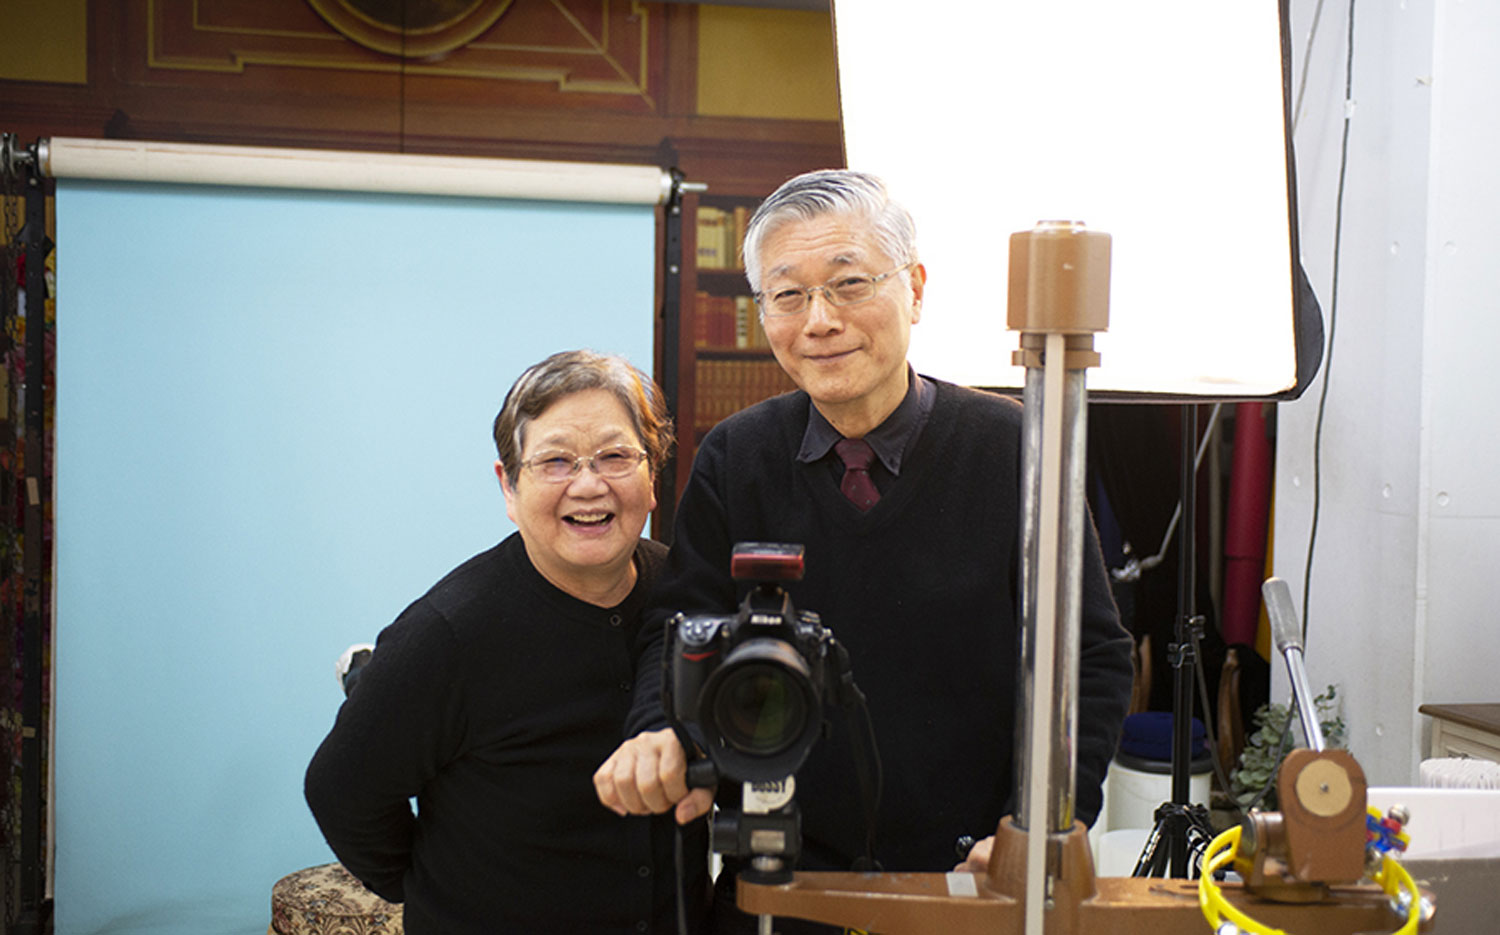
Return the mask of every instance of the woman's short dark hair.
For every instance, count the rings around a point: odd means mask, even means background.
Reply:
[[[633,427],[646,453],[653,476],[661,469],[670,451],[673,440],[671,419],[667,414],[663,395],[653,380],[622,357],[585,350],[557,352],[527,369],[512,385],[494,422],[493,432],[499,458],[508,481],[513,487],[518,479],[527,426],[558,400],[578,392],[595,389],[606,389],[617,398],[630,416]]]

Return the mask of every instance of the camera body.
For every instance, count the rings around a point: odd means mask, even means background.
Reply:
[[[834,639],[815,613],[796,610],[780,582],[802,577],[802,546],[768,543],[741,543],[735,547],[730,570],[735,580],[755,582],[734,615],[675,615],[668,623],[670,711],[677,720],[698,726],[708,753],[722,778],[759,783],[780,781],[796,772],[823,732],[823,705],[833,701],[829,671]]]
[[[714,851],[731,856],[775,857],[766,867],[757,862],[751,870],[779,883],[800,850],[800,815],[794,800],[795,774],[825,731],[824,706],[840,701],[840,691],[850,680],[846,655],[814,612],[796,611],[781,582],[801,579],[803,546],[774,543],[742,543],[735,546],[731,560],[732,578],[754,583],[734,615],[677,614],[668,621],[664,699],[667,712],[677,723],[694,726],[708,758],[689,765],[688,785],[712,788],[722,779],[742,784],[740,809],[720,809],[713,828]]]

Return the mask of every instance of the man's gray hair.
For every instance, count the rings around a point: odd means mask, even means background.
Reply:
[[[603,389],[615,396],[625,409],[648,457],[648,463],[654,476],[661,469],[672,446],[672,423],[667,413],[663,395],[653,380],[622,357],[583,350],[558,352],[527,369],[513,384],[494,423],[493,432],[498,454],[508,481],[513,486],[517,483],[527,427],[553,404],[566,396],[586,390]]]
[[[810,220],[827,214],[846,214],[868,223],[881,249],[898,265],[918,263],[915,224],[907,209],[891,198],[885,184],[875,175],[848,169],[825,169],[802,174],[785,182],[762,203],[748,222],[743,247],[743,262],[752,290],[759,293],[761,271],[760,250],[765,237],[784,223]]]

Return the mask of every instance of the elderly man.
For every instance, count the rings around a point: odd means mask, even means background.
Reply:
[[[787,587],[799,608],[817,611],[849,651],[856,680],[866,694],[883,764],[884,786],[875,839],[875,857],[886,871],[935,871],[951,869],[959,836],[987,837],[1013,805],[1013,751],[1019,659],[1017,608],[1021,407],[1009,399],[917,375],[906,361],[911,327],[920,320],[926,272],[917,257],[913,221],[872,175],[831,169],[793,178],[770,196],[751,218],[744,257],[767,337],[779,363],[801,388],[725,419],[704,438],[680,504],[674,543],[648,628],[672,612],[728,612],[742,590],[729,576],[730,549],[739,541],[791,541],[806,545],[806,578]],[[1077,816],[1091,824],[1101,805],[1101,784],[1125,715],[1132,676],[1129,638],[1119,621],[1091,529],[1083,584]],[[601,802],[623,815],[674,811],[681,822],[707,811],[712,794],[684,786],[684,751],[666,725],[654,680],[640,679],[625,742],[594,775]],[[803,811],[803,869],[847,870],[864,849],[864,824],[851,766],[850,726],[838,720],[797,775],[797,799]],[[732,931],[747,919],[719,911],[720,930]],[[732,874],[724,874],[718,909],[732,896]]]

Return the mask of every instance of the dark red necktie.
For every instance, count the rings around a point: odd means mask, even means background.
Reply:
[[[874,458],[874,453],[869,444],[862,439],[843,439],[835,445],[835,450],[846,466],[840,487],[842,494],[861,510],[867,510],[880,499],[880,493],[870,477],[868,470]]]

